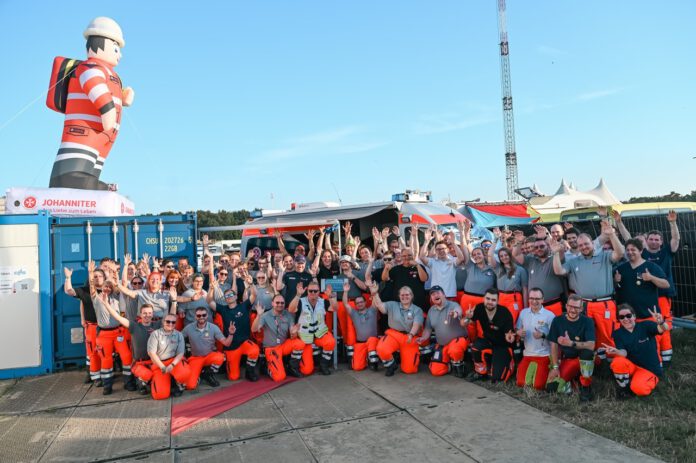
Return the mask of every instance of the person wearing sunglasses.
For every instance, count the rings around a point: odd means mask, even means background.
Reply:
[[[208,318],[208,309],[204,307],[198,307],[195,311],[195,322],[185,326],[181,333],[189,342],[191,349],[191,356],[187,359],[190,370],[190,375],[186,384],[186,389],[195,390],[201,378],[212,387],[216,387],[220,385],[215,376],[225,359],[224,355],[216,350],[216,341],[225,346],[230,346],[233,340],[234,332],[234,321],[228,325],[228,336],[224,335],[218,326],[210,322]]]
[[[528,288],[536,287],[542,289],[545,299],[542,305],[557,316],[562,314],[563,310],[562,298],[565,292],[565,278],[554,273],[553,260],[550,250],[551,236],[545,227],[538,225],[535,228],[536,233],[532,247],[532,252],[526,255],[522,253],[522,246],[525,242],[524,235],[519,229],[513,233],[517,241],[513,249],[513,256],[518,264],[524,267],[528,275]]]
[[[175,329],[177,319],[175,314],[167,314],[162,321],[162,327],[152,332],[147,343],[147,350],[152,362],[151,372],[152,370],[151,392],[154,400],[163,400],[169,398],[170,394],[175,397],[181,396],[191,373],[190,369],[184,358],[185,348],[185,341],[183,335]],[[172,377],[175,383],[172,391]]]
[[[575,294],[570,294],[566,306],[566,313],[555,317],[552,322],[547,337],[550,344],[551,369],[547,380],[546,391],[553,393],[558,392],[571,393],[571,382],[579,378],[580,384],[580,402],[587,402],[592,400],[592,379],[595,363],[595,326],[592,319],[582,314],[583,310],[583,301],[581,297]]]
[[[658,353],[656,337],[669,331],[670,327],[658,309],[649,310],[653,321],[642,321],[637,323],[635,309],[628,304],[620,304],[617,316],[620,326],[613,334],[615,346],[604,344],[608,354],[615,355],[611,364],[611,369],[615,377],[617,389],[617,398],[626,398],[632,393],[638,396],[647,396],[654,390],[662,376],[663,370]]]
[[[319,298],[320,288],[316,281],[312,281],[305,287],[301,282],[296,284],[296,292],[288,307],[288,312],[295,315],[299,325],[299,337],[304,343],[302,358],[300,365],[300,372],[306,376],[310,375],[315,371],[313,345],[321,349],[319,367],[321,375],[329,375],[331,361],[336,344],[336,340],[330,332],[326,322],[326,313],[337,311],[337,299],[330,285],[326,290],[329,299]],[[304,296],[306,290],[308,296]]]
[[[287,374],[294,377],[302,377],[300,370],[300,364],[305,344],[297,335],[300,327],[294,321],[294,316],[285,309],[285,298],[281,295],[276,295],[273,300],[273,310],[264,313],[262,306],[256,306],[257,316],[252,325],[252,332],[258,332],[263,331],[263,345],[267,366],[268,373],[272,380],[277,382],[285,379]],[[283,359],[288,356],[290,357],[286,369]]]
[[[625,250],[614,229],[607,220],[601,221],[602,241],[611,242],[612,250],[596,250],[591,237],[584,233],[579,236],[577,242],[580,252],[578,256],[567,259],[563,262],[562,257],[565,253],[565,247],[560,242],[551,241],[551,249],[554,254],[553,259],[554,273],[559,276],[567,276],[569,287],[573,289],[575,294],[579,295],[585,303],[585,312],[594,322],[599,358],[606,358],[604,348],[599,346],[614,343],[611,337],[616,321],[616,304],[613,297],[614,291],[613,265],[617,264],[624,258]]]
[[[428,278],[427,272],[423,266],[416,262],[414,251],[409,248],[404,248],[401,252],[401,261],[399,264],[392,256],[391,251],[383,256],[384,265],[384,269],[382,270],[381,281],[393,281],[392,292],[382,300],[387,301],[397,301],[399,298],[399,292],[401,288],[405,286],[410,288],[414,295],[414,304],[420,307],[425,306],[426,302],[426,294],[424,285]],[[380,297],[385,293],[381,292]],[[378,281],[375,277],[374,281]]]
[[[208,304],[220,318],[220,322],[223,328],[223,333],[228,336],[232,336],[232,342],[223,346],[222,350],[226,359],[227,377],[231,382],[240,378],[240,365],[242,356],[246,356],[246,368],[245,375],[246,379],[253,382],[258,380],[258,375],[256,371],[256,367],[260,351],[259,347],[251,337],[252,313],[256,313],[251,309],[257,296],[253,288],[249,298],[239,303],[236,292],[236,285],[227,288],[220,279],[213,282],[208,295]]]

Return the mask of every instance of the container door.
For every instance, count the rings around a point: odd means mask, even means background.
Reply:
[[[12,224],[8,225],[0,225],[0,352],[4,353],[0,358],[0,370],[40,366],[42,357],[41,333],[42,329],[40,293],[42,283],[49,284],[39,280],[39,241],[37,224]]]

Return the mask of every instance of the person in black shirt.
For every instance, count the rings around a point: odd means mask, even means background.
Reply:
[[[80,305],[81,324],[84,330],[84,336],[86,351],[86,365],[88,369],[87,377],[85,383],[95,382],[96,387],[101,387],[100,373],[101,369],[101,361],[96,347],[97,329],[97,320],[90,292],[89,281],[86,285],[77,288],[73,288],[71,280],[73,270],[66,267],[64,269],[65,280],[64,285],[64,291],[67,295],[80,299]],[[96,269],[94,273],[94,287],[99,294],[105,281],[105,272],[101,269]]]
[[[547,392],[570,392],[571,381],[579,377],[580,385],[580,401],[585,402],[592,400],[592,377],[594,370],[595,329],[593,320],[583,315],[583,300],[577,294],[570,294],[566,306],[566,313],[554,318],[547,336],[551,347],[551,365],[546,387]]]
[[[424,285],[428,278],[428,274],[422,265],[418,264],[414,259],[414,252],[410,249],[406,248],[401,251],[401,265],[393,265],[394,261],[386,262],[386,256],[381,281],[393,281],[393,293],[388,300],[399,300],[398,296],[400,288],[407,286],[411,289],[414,295],[414,304],[424,308],[425,311],[429,306],[426,296]]]
[[[507,381],[512,374],[514,367],[512,352],[512,344],[516,338],[513,329],[513,319],[509,310],[503,306],[498,305],[498,289],[491,288],[484,293],[484,303],[477,304],[474,308],[466,310],[465,317],[465,326],[472,322],[476,323],[477,328],[483,333],[483,337],[479,337],[473,341],[471,348],[475,371],[468,376],[470,382],[489,378],[493,381]]]
[[[617,397],[622,398],[626,397],[629,390],[638,396],[648,396],[657,385],[662,374],[662,366],[657,351],[656,337],[670,329],[663,316],[658,310],[650,311],[654,321],[643,321],[636,324],[636,312],[629,304],[621,304],[617,310],[617,316],[621,327],[613,332],[613,338],[617,347],[607,348],[607,353],[615,356],[611,364],[611,369],[614,374],[617,384]]]
[[[224,336],[233,336],[231,344],[223,347],[226,360],[227,378],[232,381],[239,379],[240,375],[240,363],[242,355],[246,355],[246,367],[245,376],[247,380],[254,382],[258,380],[256,369],[257,362],[260,352],[259,346],[251,339],[251,318],[252,302],[246,297],[240,304],[233,288],[227,288],[223,291],[217,281],[212,281],[211,290],[208,295],[207,301],[211,309],[216,310],[222,319],[222,330]]]

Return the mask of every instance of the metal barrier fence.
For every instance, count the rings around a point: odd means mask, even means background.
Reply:
[[[681,317],[696,313],[696,212],[679,213],[677,223],[680,233],[680,246],[673,259],[673,275],[678,295],[674,298],[672,307],[674,316]],[[654,215],[650,216],[627,217],[622,220],[633,237],[654,229],[663,233],[665,245],[669,245],[671,237],[670,227],[665,215]],[[576,228],[595,237],[601,232],[599,220],[572,222]],[[532,227],[524,227],[526,235],[532,232]]]

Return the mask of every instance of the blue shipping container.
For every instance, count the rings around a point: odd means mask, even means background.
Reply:
[[[64,266],[74,270],[72,281],[74,288],[84,285],[87,278],[87,264],[89,260],[99,261],[102,257],[110,257],[122,262],[124,254],[130,253],[134,260],[142,257],[143,253],[161,258],[172,258],[187,257],[192,265],[196,267],[196,214],[160,216],[52,218],[50,226],[52,250],[51,268],[53,281],[54,333],[54,369],[60,369],[66,364],[82,364],[85,360],[85,351],[83,333],[80,321],[79,300],[64,294]]]

